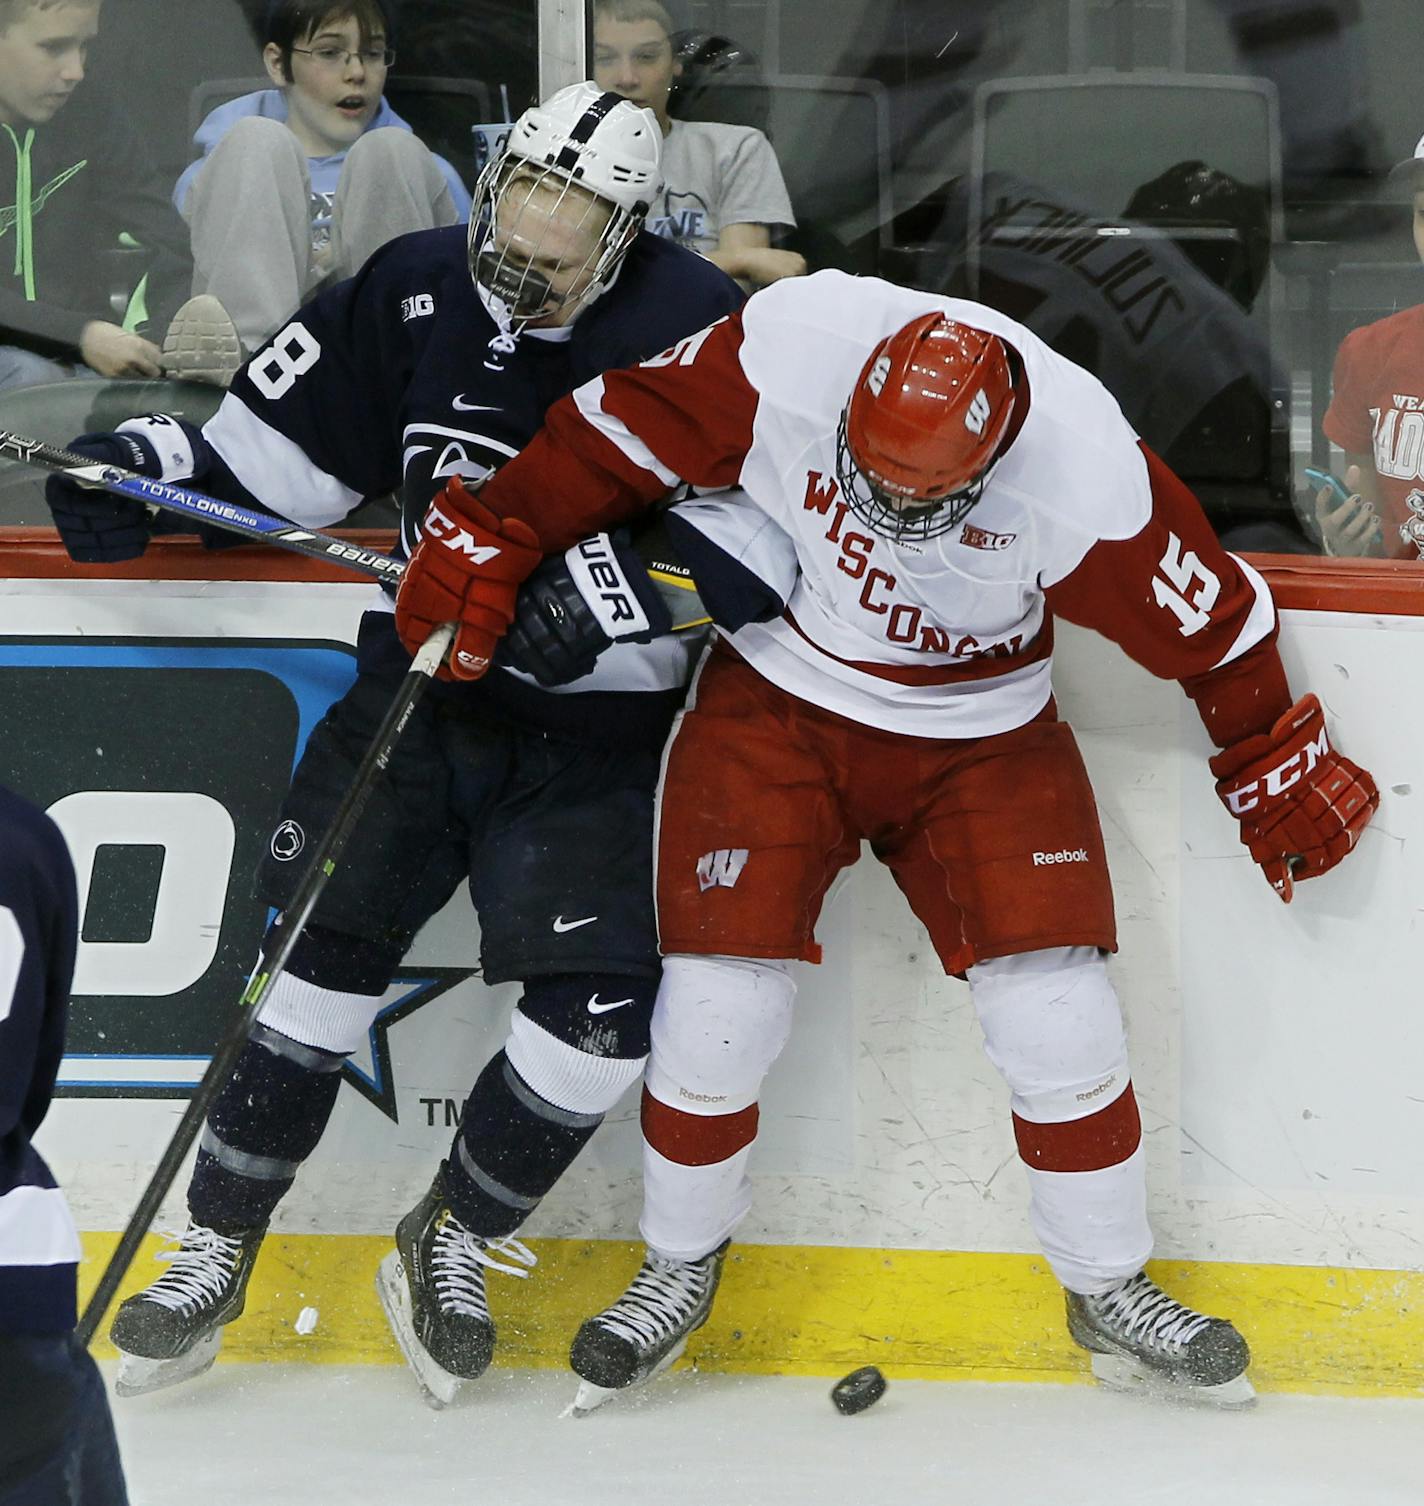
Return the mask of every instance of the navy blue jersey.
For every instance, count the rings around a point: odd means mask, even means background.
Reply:
[[[504,336],[470,279],[464,229],[453,227],[403,236],[377,252],[356,277],[312,301],[245,366],[202,435],[211,452],[199,458],[199,479],[218,495],[271,510],[308,527],[329,528],[370,497],[396,492],[402,499],[401,551],[413,549],[427,505],[452,474],[480,480],[526,445],[554,401],[606,370],[638,363],[727,314],[744,300],[736,284],[711,263],[645,231],[637,237],[612,286],[566,328]],[[511,670],[495,671],[469,690],[524,722],[557,730],[629,735],[629,728],[664,728],[675,710],[698,644],[678,636],[643,645],[620,643],[603,656],[593,674],[551,692]]]
[[[77,899],[74,872],[65,843],[54,823],[26,801],[0,786],[0,1333],[61,1333],[75,1324],[78,1239],[63,1196],[31,1141],[49,1107],[62,1056],[77,937]]]

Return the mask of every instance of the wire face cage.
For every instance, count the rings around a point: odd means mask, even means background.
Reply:
[[[611,281],[638,230],[642,218],[577,183],[572,176],[551,164],[541,164],[506,151],[486,168],[477,184],[470,226],[469,251],[472,276],[493,302],[495,316],[516,331],[537,319],[554,318],[590,300]]]
[[[961,523],[978,501],[993,469],[992,464],[964,488],[924,503],[909,503],[862,471],[856,462],[847,437],[848,407],[842,410],[837,432],[837,478],[843,498],[851,513],[876,535],[895,542],[916,542],[944,535]]]

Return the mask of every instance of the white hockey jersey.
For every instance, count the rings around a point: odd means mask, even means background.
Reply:
[[[854,720],[911,735],[960,739],[1005,731],[1034,717],[1049,700],[1053,613],[1101,630],[1156,674],[1187,681],[1218,743],[1261,729],[1289,703],[1274,646],[1276,622],[1269,591],[1258,573],[1220,548],[1192,494],[1138,440],[1105,387],[1023,327],[984,306],[828,271],[768,288],[741,310],[630,371],[606,373],[551,410],[544,433],[487,484],[483,498],[498,514],[524,516],[550,549],[625,517],[681,482],[740,490],[680,505],[679,515],[762,579],[777,580],[792,553],[797,566],[781,618],[738,628],[729,641],[758,672],[788,691]],[[836,477],[836,434],[842,411],[869,353],[883,337],[933,309],[1004,338],[1022,358],[1024,419],[978,502],[961,524],[937,538],[906,543],[871,535],[842,502]]]

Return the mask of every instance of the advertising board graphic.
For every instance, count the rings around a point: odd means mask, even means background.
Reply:
[[[265,908],[252,894],[252,874],[274,827],[292,768],[314,724],[354,678],[353,652],[346,644],[252,640],[8,639],[0,643],[0,704],[6,709],[0,780],[48,811],[68,840],[79,884],[81,929],[67,1051],[59,1091],[68,1096],[183,1097],[196,1084],[237,1003],[265,928]],[[348,1081],[393,1119],[395,1106],[386,1031],[467,973],[426,967],[398,979],[373,1029],[369,1052],[349,1066]]]

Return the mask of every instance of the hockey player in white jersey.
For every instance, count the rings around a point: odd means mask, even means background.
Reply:
[[[1220,796],[1279,898],[1348,855],[1379,802],[1373,779],[1334,747],[1314,696],[1293,700],[1281,664],[1272,596],[1256,570],[1221,549],[1192,494],[1138,439],[1098,380],[992,309],[829,272],[762,292],[747,307],[637,368],[595,378],[551,410],[544,433],[482,489],[491,549],[514,518],[535,527],[546,550],[627,518],[680,483],[733,490],[681,505],[668,524],[704,595],[774,578],[789,547],[799,568],[782,614],[726,632],[704,663],[667,753],[659,810],[658,917],[664,963],[643,1102],[646,1262],[622,1299],[584,1324],[573,1345],[573,1367],[595,1387],[622,1388],[665,1366],[709,1313],[727,1240],[748,1211],[759,1085],[790,1030],[794,960],[817,961],[813,925],[832,879],[870,843],[929,932],[947,973],[968,978],[990,1057],[1007,1081],[1034,1229],[1066,1296],[1068,1327],[1102,1380],[1238,1405],[1251,1399],[1246,1342],[1231,1324],[1178,1303],[1149,1278],[1144,1156],[1121,1015],[1104,961],[1116,944],[1112,896],[1094,799],[1071,729],[1057,718],[1050,676],[1054,616],[1097,629],[1156,675],[1181,681],[1219,751],[1210,761]],[[481,564],[427,532],[402,585],[396,615],[407,645],[459,602],[475,659],[492,651]]]

